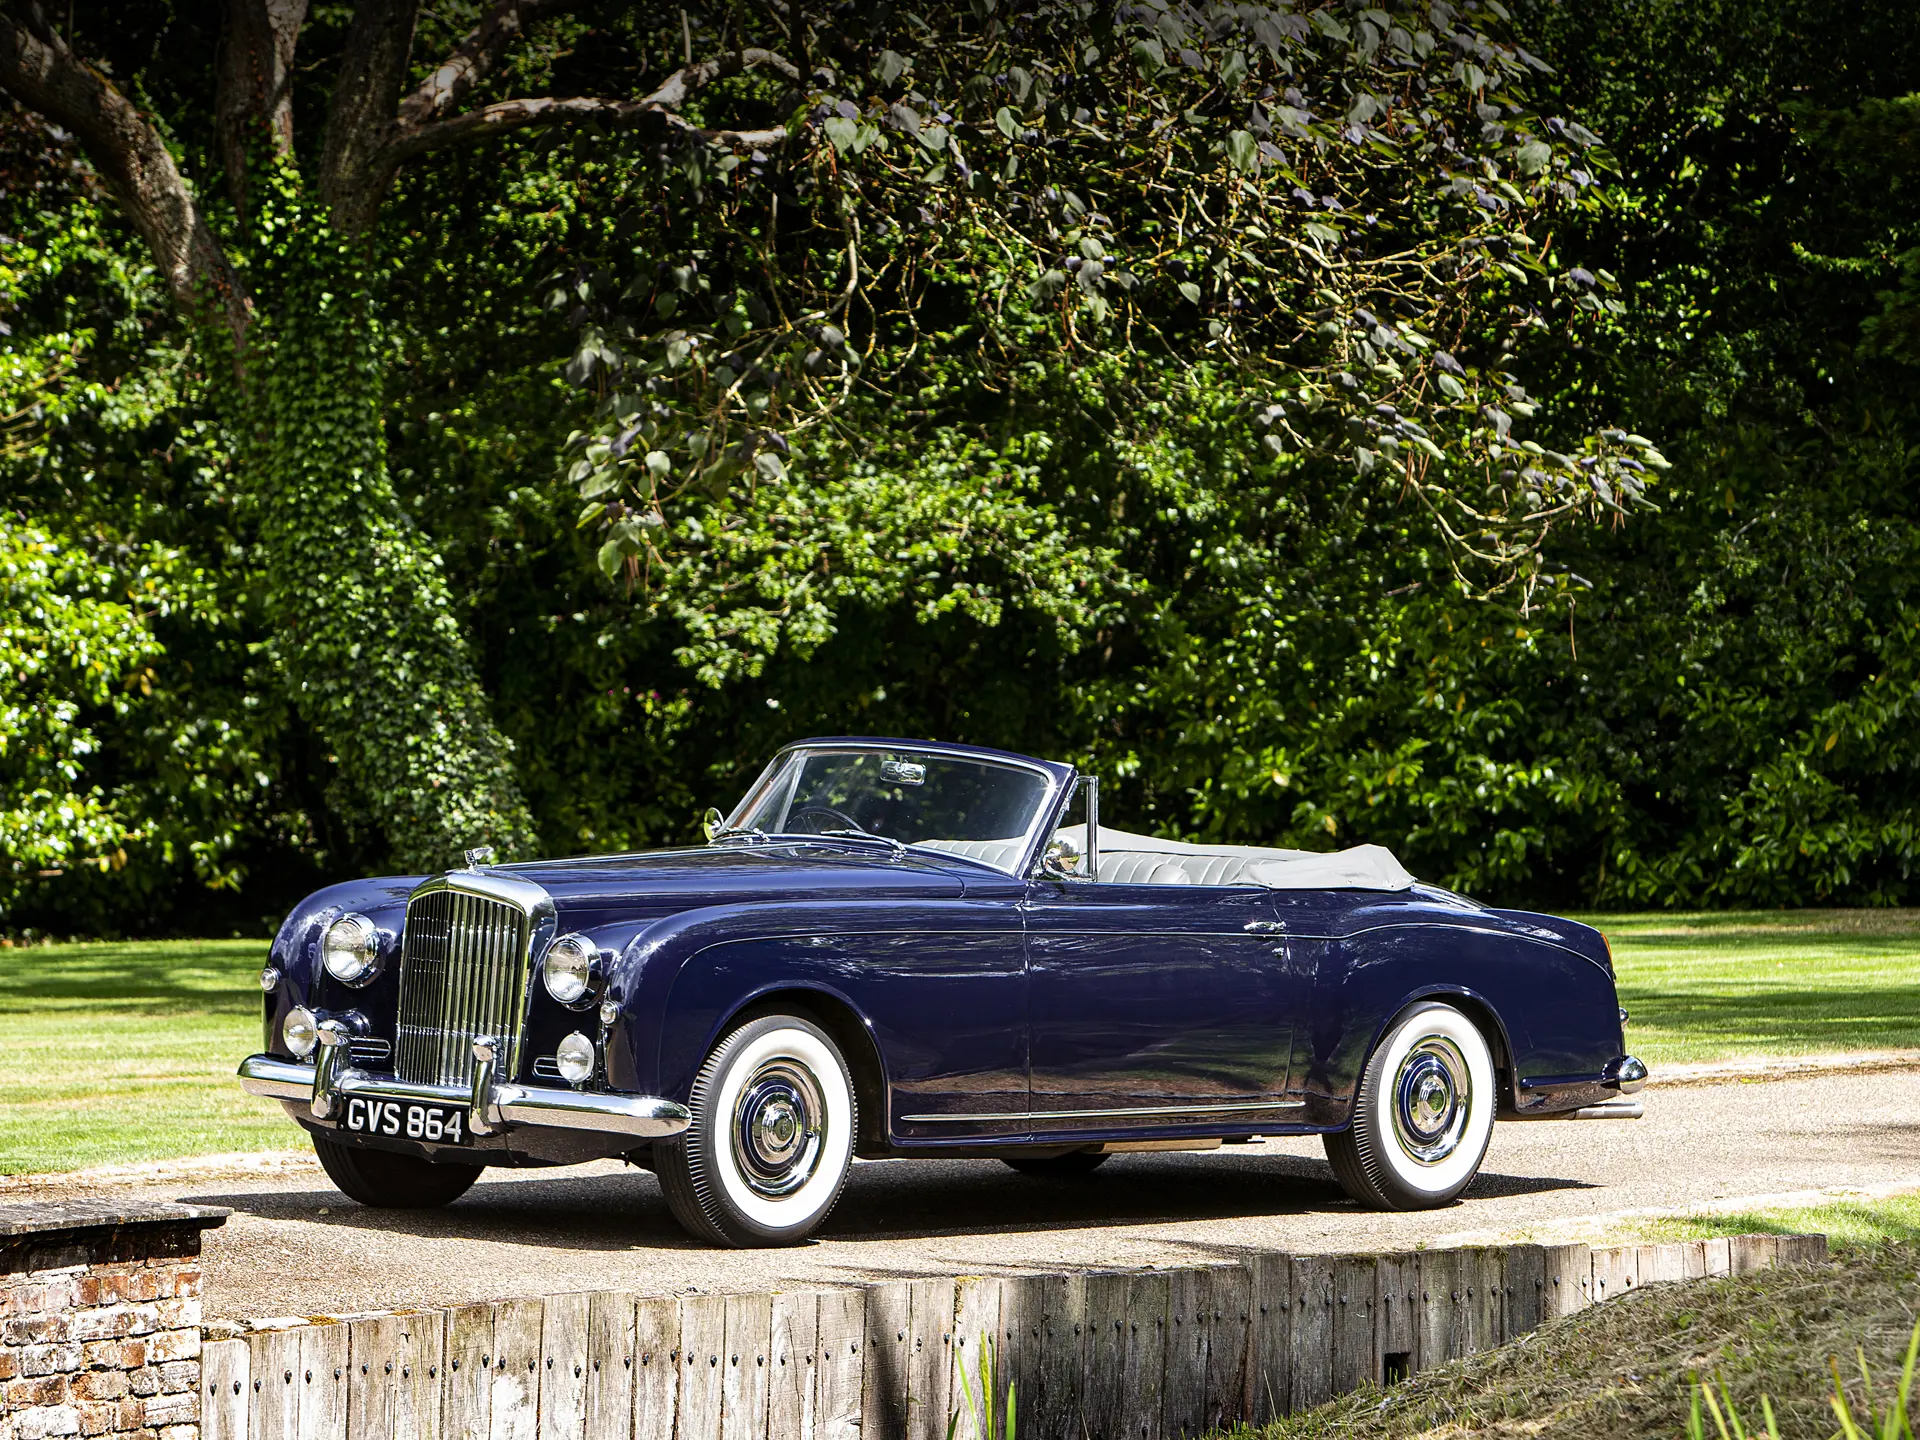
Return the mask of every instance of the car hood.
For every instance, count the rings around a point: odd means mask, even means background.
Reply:
[[[875,846],[785,842],[761,845],[729,845],[491,866],[488,873],[508,875],[542,886],[561,910],[591,909],[610,904],[637,905],[652,911],[798,898],[956,897],[965,893],[971,866],[911,851],[901,857]],[[977,881],[991,881],[991,872],[976,870]]]

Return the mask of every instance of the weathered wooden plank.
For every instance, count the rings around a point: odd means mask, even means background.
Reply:
[[[385,1315],[356,1320],[347,1325],[348,1339],[347,1433],[349,1440],[392,1440],[399,1428],[397,1414],[405,1321],[400,1315]]]
[[[636,1298],[629,1292],[595,1292],[589,1296],[584,1434],[592,1440],[627,1440],[632,1432],[637,1359],[635,1348]]]
[[[1028,1433],[1037,1433],[1043,1329],[1046,1298],[1044,1277],[1037,1275],[1010,1276],[1002,1280],[1000,1329],[1006,1383],[1015,1390],[1018,1412]]]
[[[248,1440],[248,1418],[252,1397],[251,1351],[246,1339],[235,1339],[203,1342],[201,1353],[201,1440]]]
[[[1633,1246],[1595,1247],[1591,1252],[1591,1297],[1594,1303],[1617,1298],[1639,1285],[1639,1249]]]
[[[1697,1241],[1683,1242],[1681,1248],[1683,1255],[1684,1278],[1690,1280],[1706,1278],[1707,1272],[1707,1257],[1705,1241]]]
[[[1334,1292],[1332,1373],[1331,1386],[1335,1394],[1344,1394],[1381,1379],[1377,1287],[1380,1266],[1375,1258],[1349,1256],[1335,1259],[1333,1285]]]
[[[462,1305],[449,1310],[442,1393],[442,1433],[450,1440],[469,1440],[491,1434],[490,1412],[494,1313],[492,1304]]]
[[[1542,1322],[1575,1313],[1591,1303],[1591,1253],[1587,1245],[1543,1246],[1543,1270],[1545,1278],[1541,1316]]]
[[[1209,1333],[1205,1414],[1210,1428],[1229,1429],[1251,1418],[1250,1357],[1252,1292],[1250,1271],[1245,1266],[1234,1264],[1213,1267],[1208,1273]]]
[[[863,1418],[863,1378],[865,1370],[867,1291],[847,1289],[822,1292],[819,1297],[815,1389],[815,1425],[817,1440],[859,1440]]]
[[[1828,1237],[1822,1234],[1786,1235],[1776,1237],[1776,1265],[1808,1265],[1824,1263],[1829,1257]]]
[[[676,1301],[662,1296],[637,1299],[634,1309],[634,1345],[632,1431],[633,1440],[673,1440],[677,1419],[680,1379],[685,1370],[681,1340],[680,1307]]]
[[[1540,1245],[1523,1245],[1510,1246],[1506,1252],[1505,1296],[1503,1330],[1508,1339],[1518,1338],[1539,1326],[1545,1281],[1545,1255]]]
[[[949,1276],[912,1281],[909,1349],[908,1440],[944,1440],[952,1417],[954,1399],[951,1389],[953,1323],[955,1308],[955,1281]]]
[[[1776,1237],[1769,1235],[1745,1235],[1729,1237],[1731,1273],[1738,1275],[1769,1268],[1775,1263],[1777,1252]]]
[[[1635,1284],[1640,1286],[1686,1280],[1687,1276],[1687,1252],[1690,1247],[1684,1243],[1664,1243],[1636,1247],[1636,1273]]]
[[[249,1428],[250,1440],[299,1440],[299,1401],[301,1388],[300,1329],[290,1329],[256,1333],[249,1336],[253,1397]]]
[[[1419,1342],[1421,1305],[1418,1255],[1408,1251],[1380,1256],[1376,1262],[1377,1335],[1380,1357],[1382,1383],[1393,1383],[1410,1377],[1420,1369]]]
[[[400,1334],[401,1363],[400,1382],[394,1404],[394,1440],[441,1440],[445,1436],[443,1404],[448,1313],[439,1309],[404,1314]]]
[[[543,1303],[538,1398],[539,1440],[585,1440],[588,1379],[591,1297],[586,1291],[548,1295]]]
[[[679,1301],[680,1349],[678,1404],[675,1435],[682,1440],[717,1440],[721,1433],[724,1387],[726,1299],[720,1296],[689,1295]]]
[[[1253,1401],[1254,1423],[1262,1425],[1287,1413],[1290,1382],[1289,1358],[1292,1314],[1291,1259],[1282,1252],[1262,1251],[1252,1256],[1250,1293],[1253,1331],[1250,1347],[1250,1389]]]
[[[1129,1281],[1126,1345],[1124,1364],[1126,1376],[1125,1400],[1120,1419],[1127,1440],[1161,1440],[1168,1314],[1171,1300],[1170,1278],[1165,1272],[1134,1272]]]
[[[1727,1237],[1714,1237],[1702,1242],[1707,1277],[1725,1276],[1732,1273],[1729,1241]]]
[[[871,1287],[867,1292],[864,1347],[866,1360],[863,1383],[862,1440],[906,1440],[908,1432],[909,1376],[909,1339],[912,1294],[909,1283],[899,1282]]]
[[[346,1434],[347,1402],[348,1326],[340,1322],[303,1326],[299,1332],[302,1379],[299,1407],[300,1433],[304,1440],[343,1440]]]
[[[1115,1440],[1125,1433],[1123,1419],[1128,1383],[1125,1367],[1132,1276],[1122,1271],[1089,1272],[1083,1278],[1084,1329],[1082,1349],[1083,1372],[1080,1385],[1082,1425],[1077,1435],[1082,1440]]]
[[[1162,1433],[1166,1440],[1177,1440],[1202,1434],[1208,1427],[1205,1422],[1205,1391],[1207,1368],[1208,1277],[1203,1270],[1180,1269],[1169,1271],[1169,1298],[1162,1405]]]
[[[544,1306],[538,1298],[497,1302],[494,1307],[493,1364],[490,1388],[490,1435],[493,1440],[536,1440],[539,1432],[542,1348],[541,1344]]]
[[[998,1415],[1004,1402],[1006,1378],[998,1371],[1004,1360],[1005,1347],[1000,1337],[1002,1281],[993,1278],[967,1277],[957,1281],[949,1389],[952,1406],[958,1417],[956,1436],[961,1440],[974,1440],[983,1434],[979,1420],[988,1413]],[[990,1391],[985,1380],[991,1370],[992,1387]]]
[[[769,1366],[767,1434],[775,1440],[815,1440],[820,1294],[813,1291],[778,1293],[772,1300]]]
[[[725,1305],[725,1349],[721,1430],[721,1440],[766,1440],[769,1404],[772,1309],[772,1295],[763,1293],[728,1296]]]
[[[1290,1411],[1295,1413],[1325,1402],[1332,1397],[1332,1336],[1334,1303],[1332,1258],[1324,1256],[1295,1256],[1291,1264],[1293,1305],[1292,1326],[1289,1339]]]
[[[1035,1376],[1030,1434],[1077,1436],[1080,1430],[1080,1400],[1082,1336],[1084,1329],[1084,1278],[1079,1274],[1053,1274],[1038,1277],[1040,1316],[1033,1341],[1038,1353],[1030,1360]]]
[[[1465,1326],[1461,1316],[1465,1301],[1460,1251],[1450,1249],[1422,1252],[1418,1257],[1421,1301],[1417,1346],[1423,1368],[1431,1368],[1460,1356],[1459,1342]]]
[[[1506,1259],[1504,1250],[1492,1247],[1477,1247],[1463,1253],[1466,1285],[1466,1330],[1460,1346],[1462,1354],[1476,1354],[1496,1347],[1505,1341]]]

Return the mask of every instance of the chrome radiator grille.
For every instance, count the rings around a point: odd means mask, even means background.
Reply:
[[[446,887],[415,896],[408,905],[403,938],[395,1074],[402,1082],[464,1086],[471,1079],[474,1036],[490,1034],[504,1041],[499,1073],[511,1076],[523,1024],[530,937],[530,919],[520,907]]]

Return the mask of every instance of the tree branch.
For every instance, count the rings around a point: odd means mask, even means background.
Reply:
[[[231,198],[237,210],[245,214],[248,148],[263,127],[276,156],[291,155],[293,138],[291,68],[298,36],[308,8],[308,0],[229,0],[217,81],[216,108],[216,142]]]
[[[234,342],[237,363],[251,318],[251,302],[222,248],[212,235],[157,130],[99,71],[78,58],[46,19],[37,0],[0,10],[0,86],[25,106],[77,135],[91,164],[149,248],[179,309],[192,319],[223,319]]]
[[[772,68],[793,81],[800,79],[798,69],[775,51],[751,48],[681,68],[649,95],[633,102],[589,97],[512,99],[428,124],[401,128],[382,157],[389,172],[418,155],[456,145],[471,143],[532,126],[593,120],[611,128],[633,128],[652,122],[719,144],[765,147],[783,144],[789,135],[784,127],[744,130],[699,128],[675,112],[694,95],[716,81],[755,68]]]
[[[337,229],[348,235],[362,235],[371,225],[393,171],[383,158],[397,127],[396,114],[414,37],[419,0],[358,0],[334,84],[318,186]]]
[[[496,67],[505,53],[538,20],[573,7],[577,0],[496,0],[492,9],[430,76],[400,102],[398,116],[401,130],[428,124],[447,115],[463,102],[470,91]]]

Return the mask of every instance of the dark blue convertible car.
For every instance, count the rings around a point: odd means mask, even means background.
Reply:
[[[1634,1118],[1646,1068],[1626,1053],[1608,946],[1594,928],[1546,916],[1495,909],[1415,881],[1378,846],[1331,853],[1185,844],[1100,827],[1097,781],[1071,766],[970,747],[862,737],[805,741],[781,751],[729,817],[712,810],[703,848],[505,865],[478,851],[448,874],[359,880],[315,893],[284,922],[263,973],[266,1049],[240,1066],[246,1090],[282,1101],[341,1190],[365,1205],[415,1207],[452,1202],[490,1165],[550,1165],[621,1156],[655,1171],[676,1217],[697,1237],[739,1247],[797,1242],[822,1223],[857,1157],[994,1157],[1032,1175],[1080,1175],[1119,1151],[1217,1148],[1262,1136],[1321,1134],[1338,1181],[1362,1205],[1398,1209],[1438,1206],[1458,1196],[1478,1171],[1495,1119]]]

